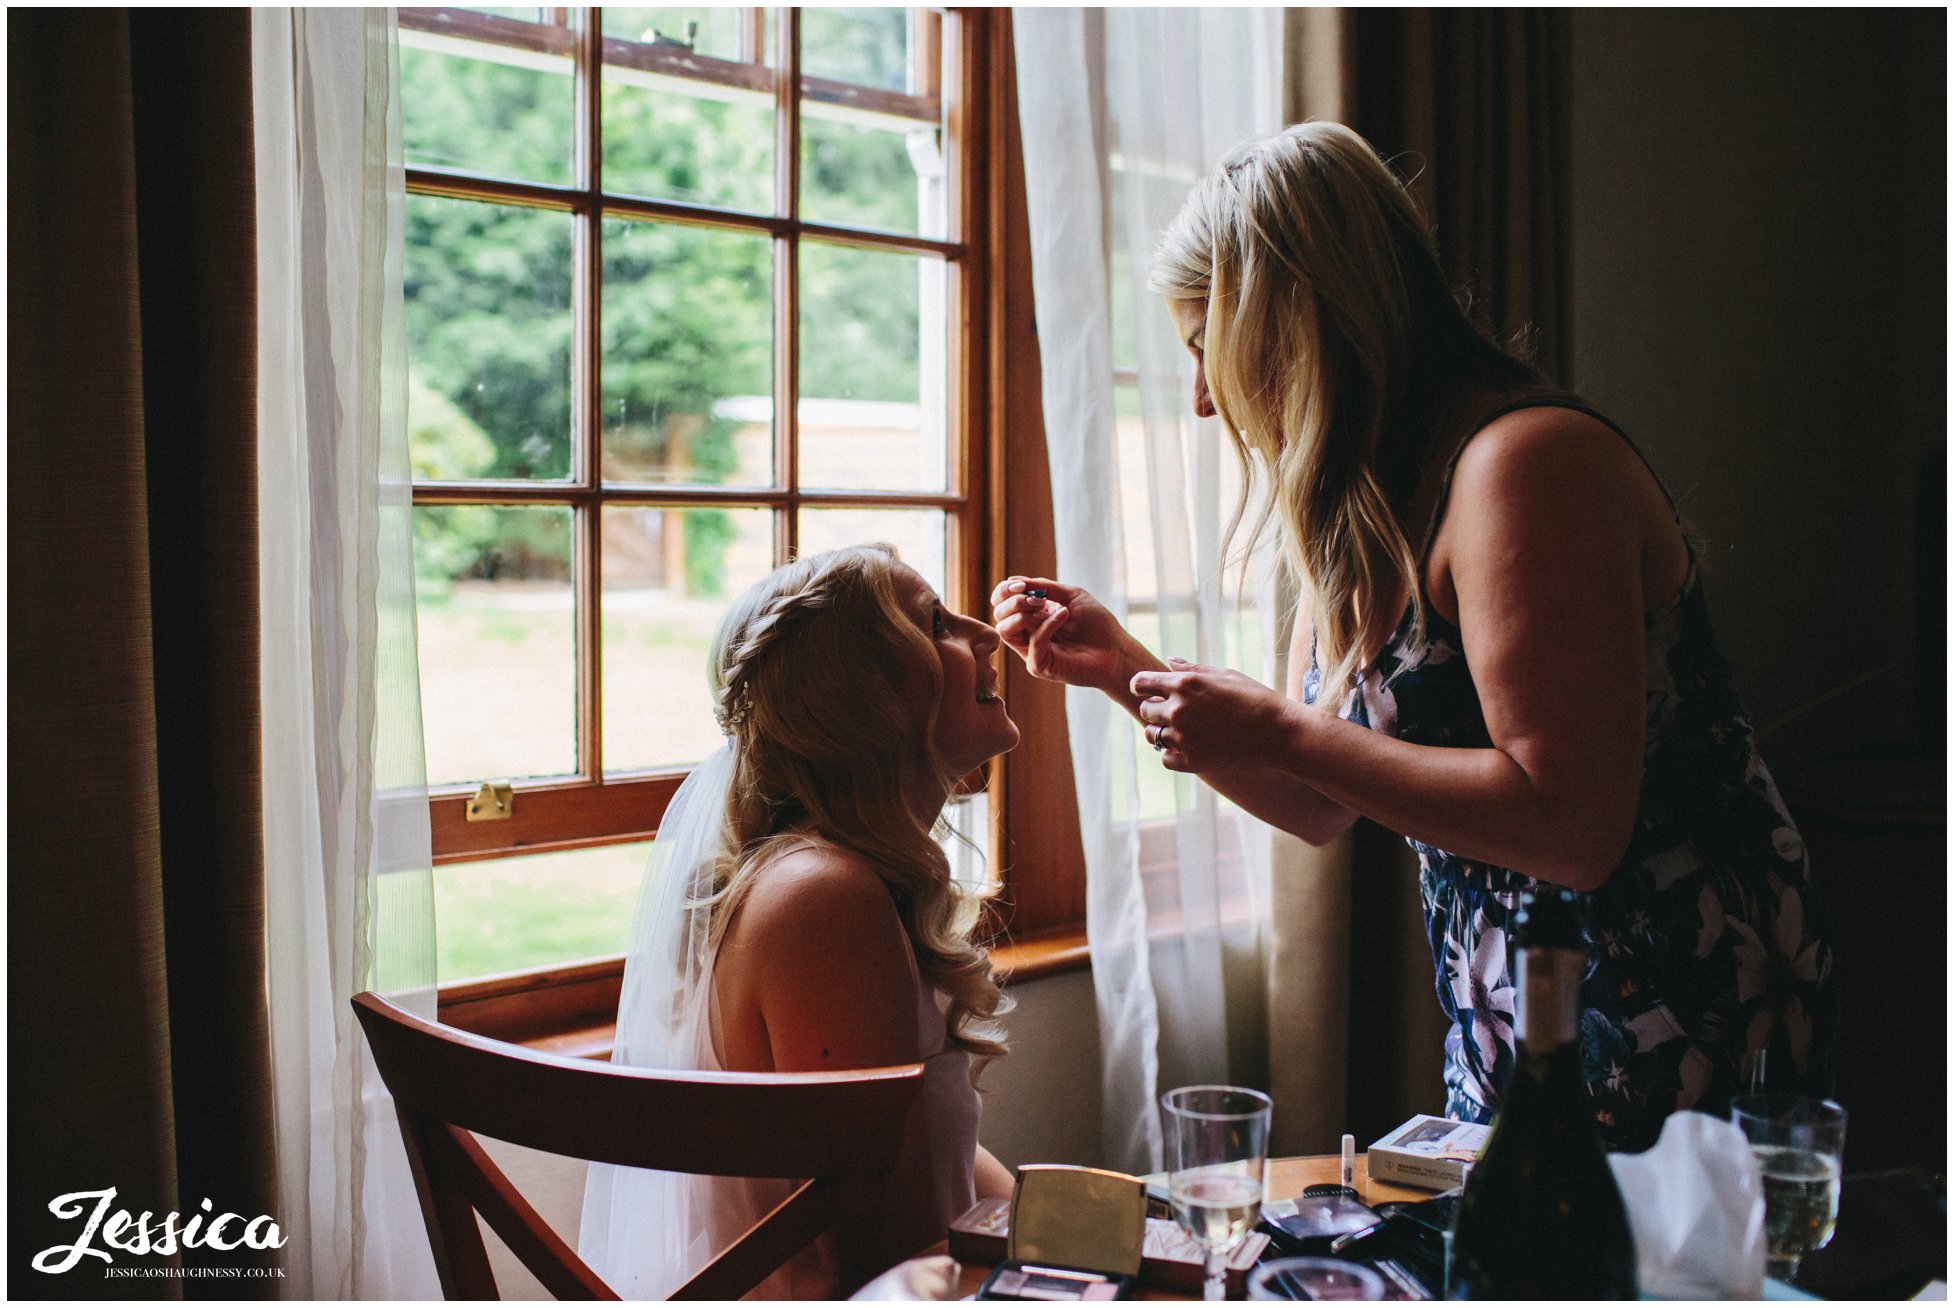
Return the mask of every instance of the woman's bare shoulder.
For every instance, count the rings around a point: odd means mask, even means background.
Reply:
[[[812,837],[774,854],[755,873],[738,915],[738,928],[748,943],[767,949],[811,945],[827,950],[842,948],[885,948],[906,943],[896,908],[886,883],[862,854]]]
[[[918,971],[889,887],[862,856],[814,840],[782,851],[755,872],[751,889],[733,921],[721,950],[734,1026],[749,1015],[748,1034],[766,1047],[765,1065],[786,1072],[896,1065],[917,1058]]]
[[[1453,476],[1453,493],[1564,479],[1571,475],[1612,479],[1625,476],[1648,477],[1640,460],[1628,443],[1606,423],[1586,412],[1556,405],[1543,405],[1510,411],[1491,420],[1467,441],[1456,460]]]

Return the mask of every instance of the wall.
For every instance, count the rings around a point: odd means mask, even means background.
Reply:
[[[1869,676],[1857,716],[1904,716],[1912,619],[1913,482],[1922,457],[1945,443],[1945,14],[1934,10],[1582,10],[1571,12],[1571,381],[1641,441],[1708,542],[1706,584],[1720,635],[1755,723],[1765,730],[1811,720],[1810,708]]]
[[[1916,510],[1916,479],[1946,439],[1945,13],[1937,10],[1575,11],[1571,16],[1571,382],[1641,440],[1704,537],[1710,607],[1762,745],[1806,838],[1814,876],[1832,911],[1843,1002],[1838,1095],[1852,1115],[1846,1167],[1867,1170],[1915,1162],[1944,1166],[1946,1121],[1917,1107],[1945,1096],[1945,963],[1944,568],[1915,578],[1919,534],[1931,559],[1944,558],[1945,464],[1934,466],[1926,513]],[[1938,514],[1943,539],[1920,524]]]

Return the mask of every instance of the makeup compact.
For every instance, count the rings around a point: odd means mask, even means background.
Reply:
[[[978,1299],[1064,1302],[1128,1298],[1137,1283],[1145,1246],[1147,1219],[1146,1188],[1139,1178],[1113,1171],[1061,1165],[1029,1165],[1021,1167],[1011,1205],[1005,1260],[994,1268],[977,1292]]]

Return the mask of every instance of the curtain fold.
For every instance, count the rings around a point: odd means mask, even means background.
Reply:
[[[1093,592],[1157,653],[1235,666],[1274,682],[1276,609],[1268,555],[1253,559],[1238,588],[1220,560],[1221,534],[1240,488],[1220,430],[1191,416],[1191,366],[1163,308],[1145,287],[1153,242],[1199,176],[1240,140],[1275,129],[1281,50],[1275,10],[1016,9],[1013,22],[1059,576]],[[1094,691],[1068,690],[1067,712],[1087,872],[1087,925],[1101,1029],[1106,1161],[1145,1172],[1161,1164],[1157,1094],[1184,1083],[1264,1079],[1262,948],[1267,912],[1268,842],[1257,825],[1193,779],[1165,773],[1125,713]]]
[[[1564,178],[1567,174],[1566,15],[1550,9],[1359,9],[1348,16],[1351,125],[1407,178],[1422,210],[1435,229],[1441,262],[1454,285],[1471,287],[1473,317],[1502,340],[1520,339],[1532,349],[1535,363],[1552,377],[1560,375],[1568,352],[1565,336]]]
[[[253,24],[258,172],[261,397],[259,439],[268,930],[281,1189],[289,1243],[286,1294],[307,1299],[434,1299],[440,1292],[391,1103],[380,1084],[347,1001],[360,990],[380,990],[429,1019],[436,1007],[431,862],[419,699],[411,544],[411,496],[405,432],[404,208],[398,56],[392,10],[258,9]]]
[[[33,1255],[80,1233],[47,1209],[58,1194],[115,1187],[115,1206],[139,1213],[276,1211],[266,1007],[258,697],[252,114],[246,10],[10,10],[9,17],[10,1007],[10,1293],[18,1298],[271,1294],[273,1278],[203,1278],[203,1270],[270,1269],[268,1251],[122,1257],[122,1265],[184,1268],[182,1279],[108,1278],[94,1259],[55,1275],[31,1269]]]

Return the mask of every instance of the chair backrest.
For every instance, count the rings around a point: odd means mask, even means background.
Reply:
[[[426,1021],[369,992],[351,999],[396,1108],[444,1292],[449,1299],[494,1299],[498,1293],[475,1215],[479,1215],[558,1299],[615,1299],[619,1296],[548,1226],[483,1150],[474,1133],[533,1149],[603,1163],[705,1175],[804,1179],[802,1186],[674,1294],[673,1298],[738,1298],[843,1218],[853,1197],[872,1190],[894,1167],[907,1114],[923,1085],[921,1065],[841,1073],[761,1074],[633,1069],[537,1052]]]

